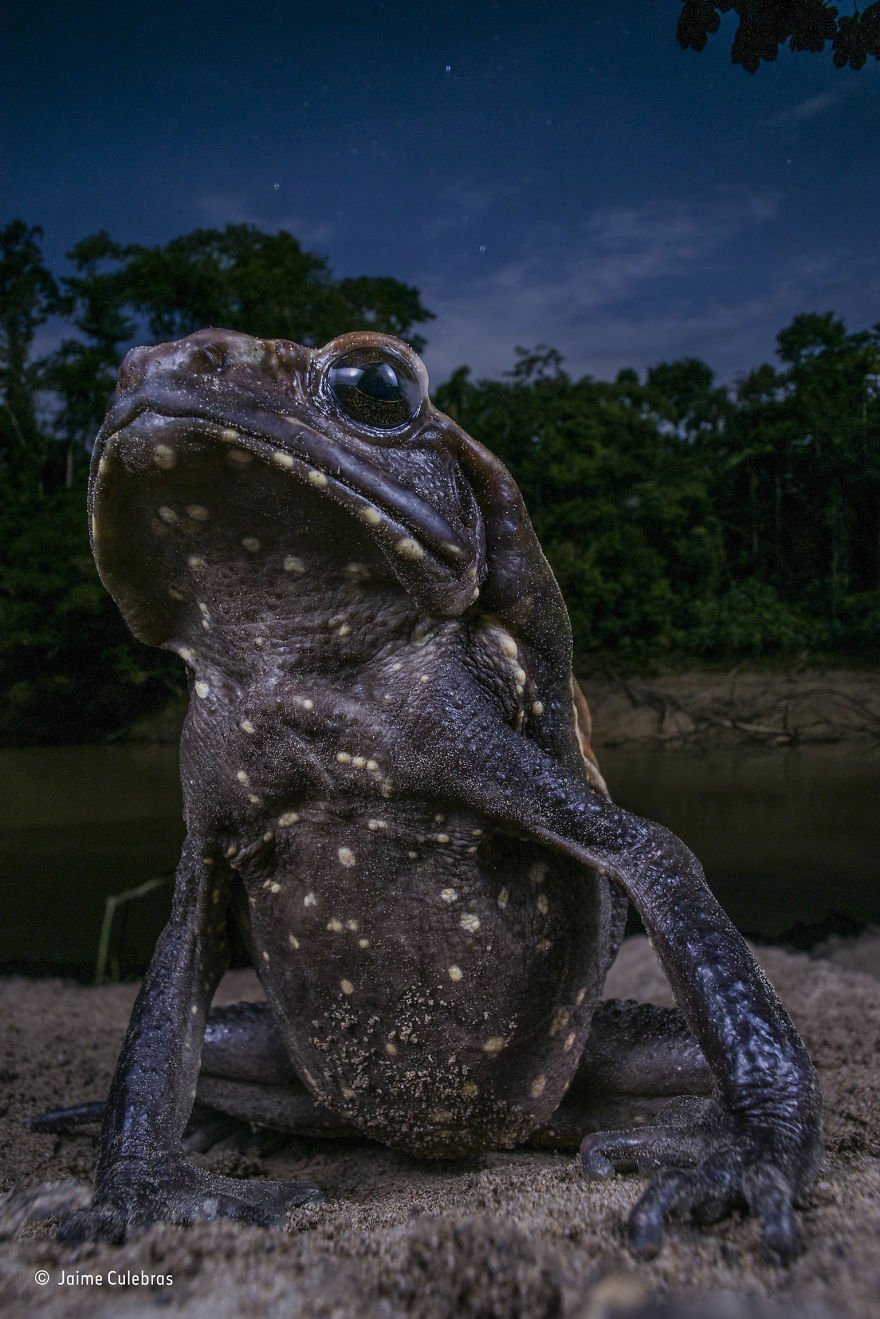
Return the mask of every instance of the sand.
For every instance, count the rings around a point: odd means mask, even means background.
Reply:
[[[156,1313],[213,1316],[437,1316],[694,1319],[880,1317],[880,1104],[877,1097],[877,1052],[880,1039],[880,980],[849,968],[839,947],[834,962],[765,948],[759,954],[807,1040],[822,1076],[827,1108],[827,1152],[811,1205],[801,1215],[806,1250],[786,1269],[763,1258],[756,1222],[738,1217],[704,1230],[676,1224],[662,1253],[649,1264],[635,1260],[625,1246],[620,1225],[645,1182],[634,1176],[598,1185],[585,1181],[571,1155],[529,1151],[494,1153],[465,1164],[420,1165],[375,1144],[286,1140],[273,1150],[220,1147],[201,1157],[208,1166],[234,1175],[302,1177],[323,1186],[327,1202],[294,1212],[288,1232],[268,1232],[220,1223],[181,1228],[162,1225],[135,1234],[124,1246],[92,1245],[74,1251],[54,1243],[51,1219],[37,1221],[0,1246],[0,1311],[3,1315],[138,1316]],[[6,1084],[0,1119],[2,1189],[91,1176],[93,1136],[32,1134],[21,1119],[48,1106],[103,1096],[134,994],[130,984],[93,989],[53,980],[10,979],[0,983],[0,1065]],[[607,987],[612,994],[670,1002],[662,975],[644,938],[626,943]],[[234,972],[223,982],[222,999],[258,996],[250,972]],[[104,1283],[59,1284],[60,1271],[103,1276]],[[171,1283],[139,1282],[141,1275],[172,1275]],[[51,1279],[42,1287],[33,1278],[43,1268]]]

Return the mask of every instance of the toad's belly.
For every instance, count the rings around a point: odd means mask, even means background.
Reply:
[[[606,968],[609,916],[608,888],[568,860],[534,845],[494,834],[473,815],[427,819],[429,834],[392,818],[357,821],[299,820],[274,842],[272,854],[240,868],[249,897],[252,948],[263,984],[298,1071],[314,1096],[373,1138],[416,1154],[442,1156],[517,1143],[552,1115],[574,1073]]]

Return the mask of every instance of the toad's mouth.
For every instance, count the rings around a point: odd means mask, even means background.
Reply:
[[[369,537],[407,592],[425,609],[443,616],[457,616],[477,598],[485,566],[484,534],[479,509],[468,486],[447,474],[444,506],[454,509],[454,522],[436,511],[423,494],[395,479],[397,473],[328,438],[293,416],[251,409],[245,426],[177,410],[165,412],[151,400],[120,415],[115,409],[98,438],[93,456],[89,504],[94,553],[102,579],[117,600],[136,636],[159,645],[175,630],[167,591],[157,590],[165,565],[150,549],[171,528],[182,533],[204,531],[208,523],[238,528],[249,540],[267,521],[281,538],[286,524],[293,532],[304,505],[324,500],[349,518],[359,538]],[[244,484],[249,473],[261,474],[248,495]]]

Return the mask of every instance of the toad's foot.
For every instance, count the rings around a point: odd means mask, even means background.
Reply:
[[[290,1181],[244,1180],[213,1174],[186,1162],[170,1160],[162,1163],[118,1162],[97,1192],[91,1206],[61,1220],[57,1239],[70,1245],[99,1239],[119,1243],[125,1240],[129,1230],[162,1221],[185,1225],[200,1220],[230,1219],[250,1225],[280,1229],[286,1225],[288,1211],[300,1205],[319,1202],[323,1198],[319,1189],[309,1184]]]
[[[660,1114],[657,1124],[628,1131],[608,1131],[589,1134],[581,1145],[581,1158],[586,1176],[603,1180],[618,1171],[661,1169],[630,1213],[627,1229],[630,1248],[645,1259],[654,1256],[663,1244],[665,1219],[672,1216],[691,1217],[702,1223],[714,1222],[739,1208],[763,1220],[763,1246],[770,1256],[784,1264],[800,1252],[801,1245],[792,1207],[807,1192],[814,1177],[820,1151],[819,1141],[795,1125],[769,1119],[765,1125],[739,1121],[711,1100],[685,1098],[672,1101]]]

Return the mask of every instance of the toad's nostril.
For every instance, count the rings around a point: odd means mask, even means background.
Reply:
[[[124,395],[131,392],[141,385],[147,376],[149,367],[150,349],[143,347],[135,347],[128,352],[120,365],[117,383],[117,395]]]

